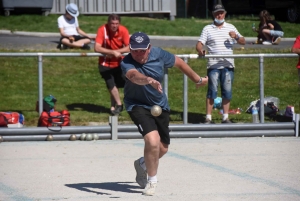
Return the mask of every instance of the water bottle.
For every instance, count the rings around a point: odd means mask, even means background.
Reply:
[[[258,108],[255,106],[253,106],[252,109],[252,123],[259,123]]]
[[[255,24],[254,22],[252,25],[252,30],[255,32],[256,31]]]

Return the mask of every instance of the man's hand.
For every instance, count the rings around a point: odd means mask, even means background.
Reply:
[[[72,44],[73,43],[75,39],[72,35],[71,37],[70,35],[69,40]]]
[[[230,31],[229,34],[230,37],[232,38],[236,38],[237,35],[236,34],[234,31]]]
[[[205,56],[206,53],[204,49],[203,51],[202,48],[198,53],[198,55],[202,57]]]
[[[150,77],[147,78],[148,84],[149,84],[154,88],[160,93],[163,93],[162,87],[160,83],[161,82],[159,82],[156,80]]]
[[[206,76],[204,77],[200,77],[202,78],[202,82],[200,84],[196,83],[196,88],[200,88],[198,87],[203,86],[207,84],[208,82],[208,77]]]

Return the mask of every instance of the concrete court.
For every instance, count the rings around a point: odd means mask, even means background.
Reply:
[[[160,161],[158,176],[159,181],[155,197],[141,196],[141,190],[135,182],[135,172],[132,164],[143,152],[143,139],[129,140],[120,140],[112,141],[108,140],[88,141],[52,141],[4,142],[0,143],[0,201],[91,201],[120,200],[124,201],[145,200],[186,200],[231,201],[235,200],[276,201],[293,201],[300,200],[300,138],[292,137],[255,137],[251,138],[208,138],[186,139],[171,139],[171,145],[168,153]]]

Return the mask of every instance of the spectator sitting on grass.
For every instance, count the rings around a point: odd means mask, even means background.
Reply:
[[[80,48],[88,50],[91,48],[87,45],[91,42],[91,37],[87,35],[84,31],[80,29],[77,17],[79,14],[78,8],[76,4],[72,3],[71,3],[66,6],[66,13],[58,18],[58,26],[61,36],[60,42],[58,46],[59,49],[67,49],[68,47],[75,48]]]
[[[262,10],[259,15],[260,19],[260,23],[262,27],[264,27],[261,31],[261,32],[266,39],[267,40],[263,41],[263,45],[270,45],[275,44],[273,45],[278,45],[281,40],[281,37],[283,37],[284,33],[280,25],[274,20],[272,18],[267,10]]]

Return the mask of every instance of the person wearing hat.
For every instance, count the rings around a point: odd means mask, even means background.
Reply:
[[[89,50],[90,48],[88,44],[90,43],[92,38],[88,35],[79,27],[79,23],[77,18],[79,14],[78,8],[76,4],[72,3],[71,3],[66,6],[66,10],[65,14],[59,17],[57,21],[58,21],[58,27],[61,35],[60,42],[58,46],[59,49],[65,49],[69,47],[76,48],[80,48],[84,49]]]
[[[106,86],[110,94],[111,104],[110,110],[112,115],[119,115],[123,110],[123,104],[122,104],[119,92],[119,88],[123,88],[125,83],[125,79],[122,75],[122,71],[120,67],[120,63],[123,57],[121,53],[125,53],[129,52],[129,33],[126,27],[120,24],[121,20],[120,16],[116,14],[110,14],[108,17],[107,23],[99,27],[96,35],[94,50],[99,53],[104,54],[104,56],[100,56],[98,62],[98,66],[101,77],[105,80]]]
[[[135,125],[137,126],[144,139],[144,156],[134,161],[134,166],[137,174],[136,179],[137,183],[144,189],[142,194],[150,196],[154,195],[157,184],[157,175],[159,160],[163,155],[167,153],[170,142],[169,129],[169,119],[170,109],[167,97],[162,88],[162,84],[165,70],[174,66],[189,77],[195,84],[197,88],[206,85],[208,81],[208,77],[200,77],[197,73],[193,71],[191,67],[180,58],[158,47],[152,47],[148,36],[142,32],[135,32],[130,38],[130,54],[126,55],[121,64],[122,70],[127,79],[124,88],[124,101],[125,107]],[[151,116],[151,107],[155,105],[161,106],[162,112],[159,116]]]
[[[234,25],[225,22],[225,17],[226,13],[225,9],[221,3],[214,5],[212,13],[215,21],[211,24],[204,27],[196,45],[196,49],[198,52],[199,56],[205,56],[205,52],[204,45],[208,49],[208,53],[212,55],[214,54],[218,55],[223,54],[229,55],[233,54],[233,44],[236,43],[243,45],[245,44],[245,39],[238,31]],[[212,118],[212,111],[214,103],[214,99],[217,98],[218,92],[218,85],[220,82],[222,102],[223,115],[222,119],[222,123],[232,123],[229,119],[228,115],[230,106],[230,101],[232,98],[232,87],[234,76],[234,70],[235,66],[233,58],[209,58],[207,65],[207,74],[209,79],[208,84],[207,96],[206,101],[206,118],[204,122],[205,124],[209,124],[213,123]]]

